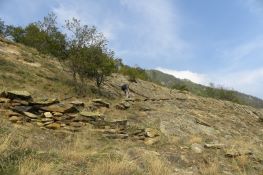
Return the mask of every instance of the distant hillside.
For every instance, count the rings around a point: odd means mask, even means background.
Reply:
[[[237,103],[248,105],[258,108],[263,108],[263,100],[259,99],[259,98],[232,90],[228,90],[223,88],[211,87],[209,87],[195,83],[191,82],[190,80],[184,79],[180,79],[168,74],[162,72],[157,70],[147,70],[147,73],[151,80],[156,83],[175,89],[190,91],[192,93],[200,96],[209,97],[220,99],[224,100],[233,101]]]

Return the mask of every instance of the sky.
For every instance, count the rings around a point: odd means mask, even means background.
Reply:
[[[210,83],[230,89],[233,89],[262,98],[263,96],[263,0],[145,0],[39,0],[0,0],[0,17],[8,24],[20,25],[24,26],[29,23],[41,20],[49,13],[53,12],[57,15],[59,25],[63,25],[66,19],[70,19],[74,17],[80,19],[83,24],[94,25],[106,36],[109,41],[109,48],[115,51],[116,56],[123,59],[124,63],[133,66],[138,65],[143,68],[150,69],[157,69],[183,79],[189,79],[194,82],[206,85]]]

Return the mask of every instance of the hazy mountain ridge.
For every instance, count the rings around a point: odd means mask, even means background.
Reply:
[[[196,95],[198,95],[206,97],[212,97],[211,95],[207,93],[207,89],[221,89],[214,87],[210,87],[195,83],[189,80],[176,78],[172,75],[167,74],[157,70],[147,70],[146,72],[152,81],[170,88],[174,88],[178,87],[180,90],[180,86],[181,88],[185,88],[192,93]],[[263,108],[263,100],[259,98],[249,95],[233,90],[224,89],[225,91],[230,92],[235,97],[237,101],[241,104],[249,105],[258,108]]]

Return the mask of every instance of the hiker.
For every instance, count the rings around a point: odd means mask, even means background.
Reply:
[[[127,84],[123,84],[121,87],[122,91],[124,91],[126,98],[129,98],[130,97],[129,90],[129,85]]]

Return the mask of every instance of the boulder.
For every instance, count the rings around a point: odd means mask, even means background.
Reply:
[[[28,100],[26,101],[31,100],[32,100],[31,94],[29,92],[25,91],[10,91],[6,92],[6,97],[12,100],[15,99]]]
[[[99,107],[104,107],[109,108],[110,107],[110,103],[106,102],[101,99],[93,99],[92,101],[94,106]]]
[[[71,104],[66,104],[58,103],[60,104],[55,104],[48,106],[43,107],[39,108],[42,109],[44,111],[52,112],[67,113],[74,113],[79,111]]]

